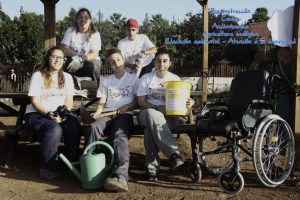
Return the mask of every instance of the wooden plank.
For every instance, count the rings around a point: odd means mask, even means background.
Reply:
[[[291,66],[295,68],[294,78],[294,82],[300,85],[300,23],[300,2],[299,0],[295,0],[294,11],[294,37],[296,38],[295,53],[295,62],[294,66]],[[293,114],[294,114],[293,118],[294,118],[293,122],[293,126],[292,128],[295,134],[295,143],[296,149],[295,156],[296,164],[300,169],[300,122],[300,99],[299,95],[298,97],[294,96]]]

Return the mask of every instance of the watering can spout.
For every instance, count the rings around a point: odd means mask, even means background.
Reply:
[[[81,182],[81,175],[80,173],[74,165],[61,153],[60,155],[59,153],[59,156],[61,159],[73,173]]]

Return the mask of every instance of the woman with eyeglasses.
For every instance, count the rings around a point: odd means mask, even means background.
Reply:
[[[96,29],[92,21],[91,14],[89,10],[84,7],[77,12],[74,26],[68,28],[61,42],[63,48],[66,54],[67,60],[64,66],[64,70],[76,76],[81,77],[89,77],[93,79],[91,80],[99,79],[100,75],[101,65],[101,61],[98,54],[101,49],[101,38],[99,33]],[[75,84],[76,87],[76,81]]]
[[[64,136],[65,150],[64,154],[71,160],[73,161],[77,160],[78,156],[80,136],[80,126],[79,121],[75,115],[69,112],[73,106],[74,85],[71,75],[62,70],[65,55],[63,49],[59,47],[52,47],[47,52],[44,58],[44,65],[38,71],[33,74],[30,82],[28,94],[31,100],[31,104],[27,109],[24,117],[27,130],[32,133],[33,137],[39,139],[41,144],[40,157],[40,177],[51,180],[59,176],[57,163],[58,155],[58,148],[62,135]]]

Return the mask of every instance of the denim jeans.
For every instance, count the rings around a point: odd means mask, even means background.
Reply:
[[[77,161],[79,153],[80,133],[80,125],[78,119],[73,113],[67,114],[66,120],[61,123],[60,124],[56,122],[37,112],[32,113],[27,113],[24,117],[26,125],[27,130],[32,133],[33,137],[38,138],[41,144],[40,155],[40,160],[41,168],[47,169],[52,171],[56,171],[57,169],[58,151],[58,147],[62,136],[64,136],[64,153],[67,158],[71,161]]]
[[[114,164],[112,173],[118,175],[123,175],[128,181],[128,174],[130,155],[128,145],[128,140],[133,130],[133,116],[130,114],[121,114],[114,117],[103,117],[94,122],[84,129],[85,135],[85,146],[95,141],[103,139],[104,132],[108,132],[111,138],[114,151],[116,160]]]

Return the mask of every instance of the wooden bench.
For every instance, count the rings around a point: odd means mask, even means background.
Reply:
[[[172,133],[177,134],[177,136],[178,138],[180,133],[185,133],[189,134],[193,132],[195,128],[195,115],[196,111],[192,108],[189,113],[186,117],[180,117],[180,124],[176,129],[172,130]],[[143,135],[143,131],[142,127],[138,125],[137,119],[138,111],[135,111],[134,114],[134,122],[135,126],[134,127],[134,133],[133,131],[132,135]],[[200,98],[202,94],[202,92],[200,91],[192,91],[191,93],[191,97],[194,98]],[[95,99],[94,100],[87,102],[90,103],[90,102],[94,103],[98,100]],[[88,104],[86,107],[90,106],[92,104]],[[90,110],[90,112],[93,112],[95,110]],[[75,112],[80,113],[78,110]]]
[[[16,125],[12,126],[0,126],[0,140],[4,138],[8,139],[10,146],[9,144],[8,154],[6,162],[6,166],[10,166],[14,161],[15,153],[17,146],[19,140],[26,140],[33,143],[32,135],[25,130],[23,124],[23,116],[26,110],[26,106],[29,102],[27,98],[26,101],[21,101],[23,100],[18,98],[14,100],[15,105],[20,105],[20,111],[15,111],[11,110],[14,114],[12,115],[17,117]],[[186,122],[182,123],[174,130],[172,130],[172,133],[177,134],[178,138],[181,133],[185,133],[192,137],[191,133],[192,134],[195,128],[195,117],[192,109],[187,117],[188,118]],[[92,92],[89,93],[89,99],[85,106],[88,107],[94,104],[98,100],[95,97],[96,92],[94,83],[93,86]],[[143,130],[136,122],[133,134],[131,135],[143,135]],[[200,98],[203,92],[200,91],[191,91],[191,98]],[[75,97],[74,100],[82,100],[82,98]],[[74,112],[79,114],[79,109],[75,109]],[[8,96],[12,97],[15,95],[10,93]]]

